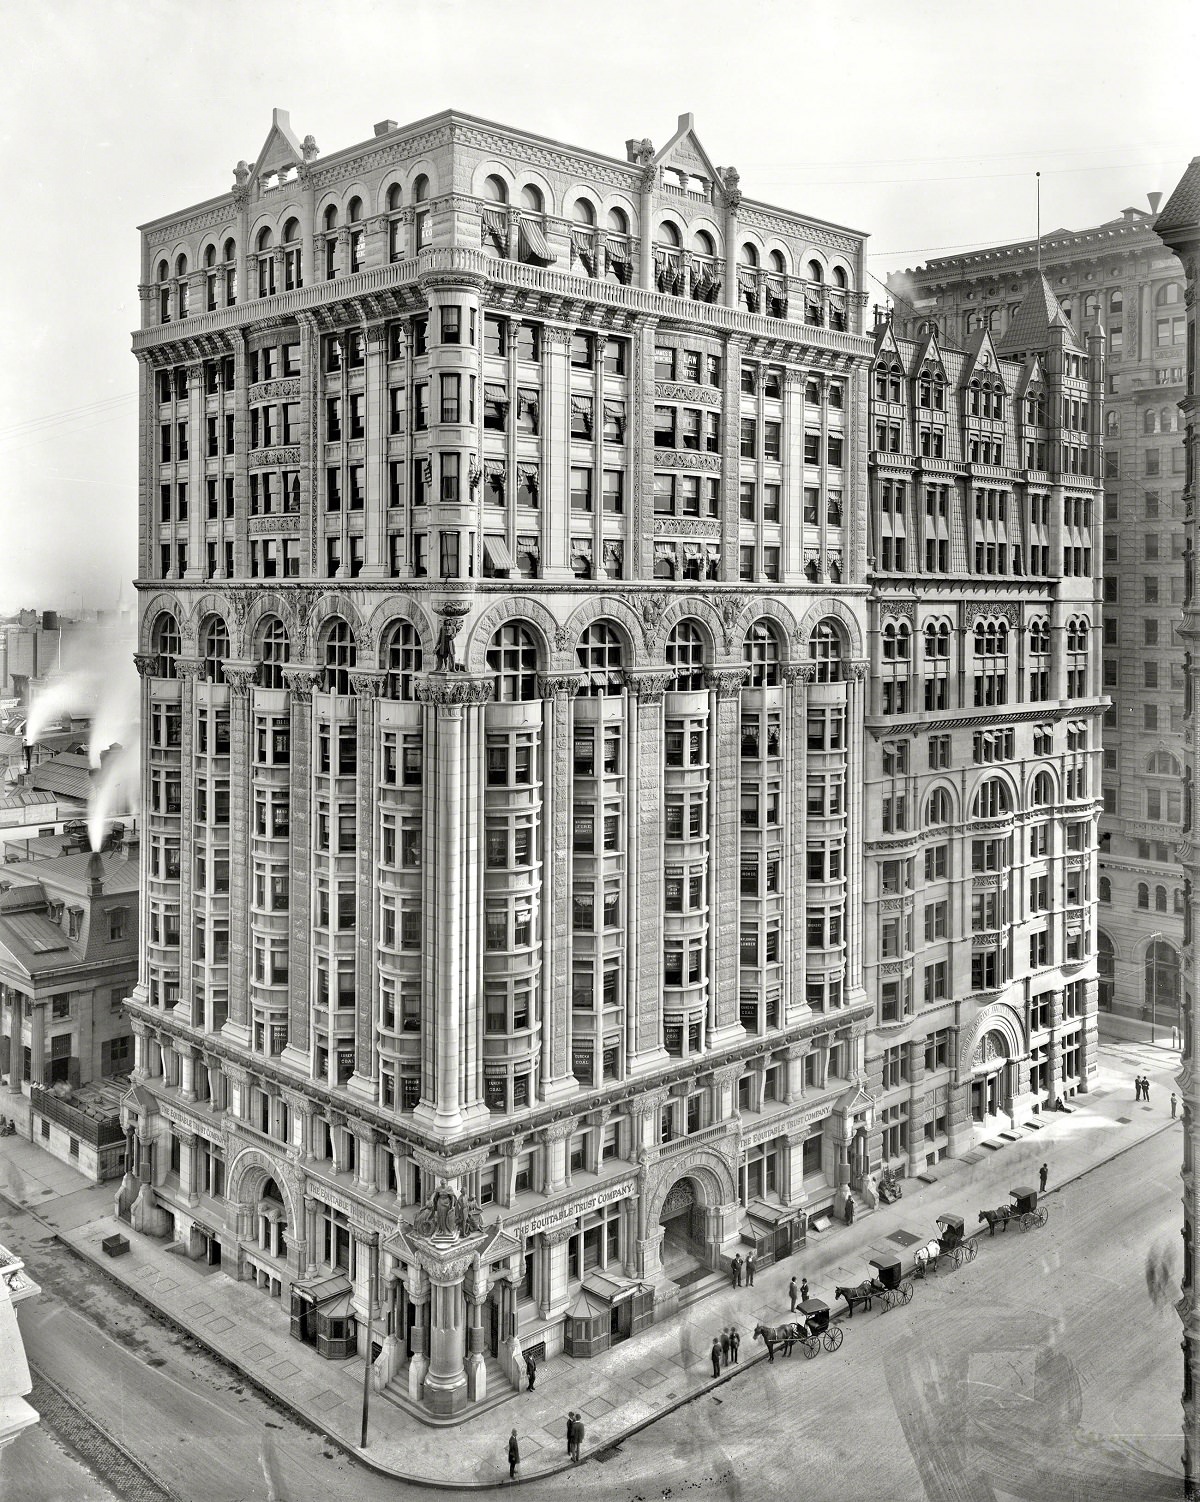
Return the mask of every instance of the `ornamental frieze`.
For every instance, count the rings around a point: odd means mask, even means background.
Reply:
[[[265,515],[249,518],[247,524],[249,533],[253,535],[267,533],[292,536],[301,534],[303,526],[302,518],[295,513]]]
[[[250,468],[261,468],[273,466],[298,466],[301,462],[301,448],[297,445],[271,448],[254,451],[249,455],[248,464]]]
[[[656,519],[654,526],[655,536],[697,537],[719,543],[721,536],[721,529],[719,520],[669,517]]]
[[[414,682],[414,695],[417,700],[443,706],[481,705],[492,701],[494,685],[492,678],[478,678],[452,674],[441,675],[428,675]]]
[[[655,381],[655,397],[661,399],[678,400],[692,402],[719,407],[721,403],[721,394],[719,389],[695,384],[664,381]]]
[[[262,381],[249,387],[248,399],[251,404],[272,399],[300,398],[300,381],[298,377]]]
[[[653,462],[656,469],[700,470],[713,473],[719,473],[721,469],[721,459],[719,455],[698,453],[690,450],[655,450]]]

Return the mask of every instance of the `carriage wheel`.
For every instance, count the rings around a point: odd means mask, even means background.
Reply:
[[[899,1286],[898,1293],[900,1302],[907,1304],[912,1301],[913,1293],[913,1283],[909,1280],[903,1280]]]
[[[955,1246],[953,1250],[953,1261],[956,1269],[960,1268],[967,1259],[967,1253],[964,1245],[960,1244]]]
[[[1026,1212],[1021,1215],[1021,1227],[1023,1232],[1027,1231],[1033,1227],[1037,1222],[1036,1217],[1033,1213]]]
[[[843,1332],[840,1325],[833,1325],[825,1332],[823,1338],[824,1345],[827,1352],[833,1352],[840,1348],[843,1341]]]
[[[1044,1226],[1048,1219],[1048,1210],[1039,1207],[1036,1213],[1037,1224],[1039,1228]]]
[[[816,1356],[820,1349],[820,1340],[815,1336],[808,1336],[803,1339],[801,1343],[804,1349],[806,1357],[810,1360]]]
[[[978,1243],[973,1239],[964,1242],[968,1261],[973,1261],[978,1254]]]

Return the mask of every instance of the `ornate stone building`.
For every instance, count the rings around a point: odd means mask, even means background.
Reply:
[[[1178,1017],[1184,888],[1177,850],[1181,804],[1178,782],[1183,756],[1183,647],[1177,629],[1184,584],[1182,516],[1183,453],[1176,407],[1183,386],[1183,281],[1180,265],[1154,232],[1159,193],[1151,193],[1149,212],[1129,207],[1111,221],[1078,232],[1059,228],[1042,236],[1040,265],[1066,315],[1083,335],[1102,329],[1106,348],[1104,427],[1104,541],[1096,572],[1103,574],[1103,689],[1111,700],[1104,717],[1101,843],[1097,897],[1100,1008],[1154,1020],[1168,1037]],[[944,338],[960,344],[983,327],[1001,337],[1038,273],[1036,240],[934,259],[890,278],[897,328],[910,336],[931,317]]]
[[[1195,1279],[1196,1230],[1200,1214],[1196,1172],[1200,1094],[1195,1065],[1198,1050],[1196,1000],[1198,992],[1196,939],[1200,885],[1193,791],[1200,768],[1197,759],[1196,716],[1197,695],[1200,690],[1200,657],[1195,644],[1200,631],[1200,610],[1195,583],[1195,560],[1200,542],[1196,504],[1196,478],[1200,461],[1200,369],[1197,362],[1200,309],[1200,158],[1193,158],[1154,226],[1167,247],[1180,257],[1185,279],[1185,383],[1180,405],[1185,431],[1185,468],[1183,501],[1185,586],[1182,634],[1185,646],[1185,763],[1182,786],[1183,828],[1181,852],[1185,885],[1184,934],[1183,1054],[1178,1078],[1183,1111],[1183,1257],[1182,1296],[1177,1307],[1184,1327],[1182,1388],[1185,1494],[1190,1500],[1200,1496],[1200,1424],[1196,1393],[1200,1384],[1200,1313],[1197,1309]]]
[[[877,319],[870,402],[870,668],[868,673],[865,926],[868,937],[867,991],[879,1004],[867,1054],[882,1163],[913,1174],[1087,1087],[1096,1067],[1096,868],[1101,697],[1098,564],[1104,342],[1098,334],[1078,340],[1044,279],[1036,279],[999,338],[979,327],[960,344],[941,337],[931,318],[914,338],[900,336],[886,314]]]
[[[144,969],[130,1005],[137,1040],[122,1213],[290,1303],[293,1333],[331,1354],[370,1349],[377,1382],[447,1415],[516,1376],[522,1351],[595,1351],[672,1308],[750,1240],[768,1257],[791,1247],[809,1215],[844,1200],[873,1117],[863,1085],[868,943],[862,923],[869,336],[862,333],[863,236],[742,197],[736,171],[712,166],[686,115],[663,151],[635,139],[619,161],[449,111],[322,159],[279,112],[255,164],[239,163],[232,192],[142,227],[139,615],[145,734]]]

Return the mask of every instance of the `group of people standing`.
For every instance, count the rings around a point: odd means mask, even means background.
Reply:
[[[740,1335],[736,1326],[731,1326],[722,1329],[719,1335],[715,1336],[710,1353],[714,1378],[720,1376],[722,1369],[738,1362],[738,1353],[740,1346]]]
[[[749,1251],[744,1260],[740,1254],[736,1254],[730,1264],[731,1287],[753,1286],[756,1266],[754,1251]]]
[[[1149,1094],[1150,1082],[1147,1076],[1135,1076],[1135,1099],[1149,1104]]]

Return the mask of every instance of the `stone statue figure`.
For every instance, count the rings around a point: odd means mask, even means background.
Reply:
[[[440,1183],[429,1201],[429,1207],[432,1212],[434,1223],[434,1234],[438,1237],[449,1237],[456,1234],[455,1220],[458,1203],[458,1197],[448,1185]]]
[[[483,1230],[482,1209],[474,1197],[467,1197],[460,1202],[460,1230],[462,1235],[467,1236],[478,1234]]]
[[[460,627],[460,621],[450,616],[443,616],[436,646],[436,671],[443,672],[463,671],[462,666],[456,661],[454,641]]]
[[[413,1221],[413,1230],[415,1234],[427,1237],[433,1233],[434,1225],[434,1216],[431,1204],[425,1204],[418,1212]]]

